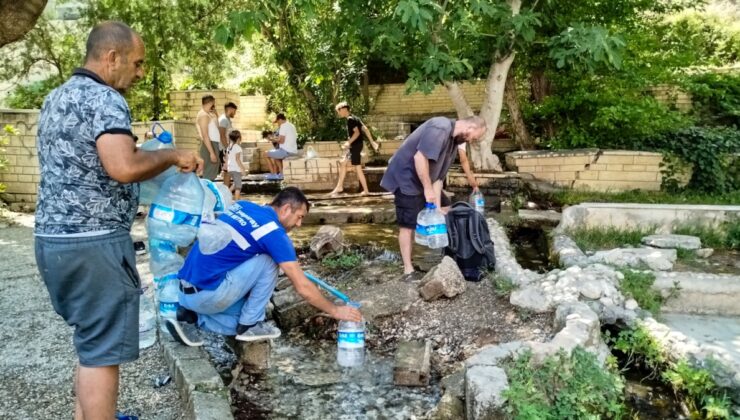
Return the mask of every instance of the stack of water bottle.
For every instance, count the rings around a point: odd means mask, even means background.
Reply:
[[[216,213],[223,211],[230,206],[231,194],[225,186],[215,184],[207,180],[201,180],[193,173],[180,173],[172,166],[158,176],[141,184],[141,204],[151,204],[146,224],[149,239],[150,259],[150,268],[154,278],[155,293],[158,303],[161,329],[165,330],[164,318],[175,318],[178,305],[179,281],[177,274],[184,262],[184,258],[177,253],[177,247],[189,246],[197,236],[202,237],[204,231],[211,234],[204,243],[212,248],[225,246],[224,239],[231,236],[222,229],[216,232],[206,226],[214,226]],[[150,347],[156,340],[154,305],[150,294],[146,294],[141,298],[140,315],[140,348]],[[174,147],[171,134],[163,129],[157,136],[155,129],[160,125],[156,124],[151,131],[155,132],[155,138],[144,143],[141,148],[145,150],[156,150]],[[216,245],[212,245],[215,240],[221,241]]]

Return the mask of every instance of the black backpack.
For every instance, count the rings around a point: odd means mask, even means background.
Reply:
[[[495,268],[495,257],[493,244],[485,218],[466,202],[456,202],[448,212],[446,216],[449,244],[444,253],[454,259],[466,280],[471,281],[480,281],[482,277],[482,270],[490,270]]]

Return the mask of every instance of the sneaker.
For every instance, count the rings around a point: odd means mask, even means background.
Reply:
[[[192,347],[196,347],[204,345],[202,341],[191,340],[184,331],[181,325],[178,321],[167,318],[165,321],[167,330],[176,341],[183,345]]]
[[[138,255],[142,255],[146,253],[146,247],[143,241],[137,241],[132,245],[134,246],[135,254]]]
[[[198,317],[197,313],[182,306],[178,306],[176,314],[176,319],[180,322],[184,322],[190,324],[197,324]]]
[[[277,328],[268,323],[263,321],[264,322],[260,322],[240,333],[236,336],[236,340],[249,342],[254,341],[258,341],[279,338],[282,332]]]

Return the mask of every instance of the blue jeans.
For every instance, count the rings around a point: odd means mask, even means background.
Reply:
[[[179,305],[198,313],[198,326],[209,331],[225,335],[236,335],[237,324],[251,325],[264,320],[266,307],[277,283],[278,270],[277,266],[268,254],[260,254],[255,256],[228,272],[220,285],[214,290],[200,290],[196,293],[191,294],[179,293]]]

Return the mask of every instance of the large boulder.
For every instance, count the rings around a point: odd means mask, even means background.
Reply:
[[[320,259],[324,256],[331,253],[340,253],[345,249],[343,232],[337,226],[329,225],[323,225],[318,231],[311,240],[309,246],[312,255],[318,259]]]
[[[450,298],[454,297],[464,292],[466,288],[466,282],[459,268],[453,259],[446,255],[442,261],[425,275],[420,285],[419,291],[424,300],[429,301],[435,300],[443,296]]]
[[[700,238],[694,236],[673,234],[658,234],[642,237],[641,242],[645,245],[658,248],[695,250],[701,248],[701,242]]]

